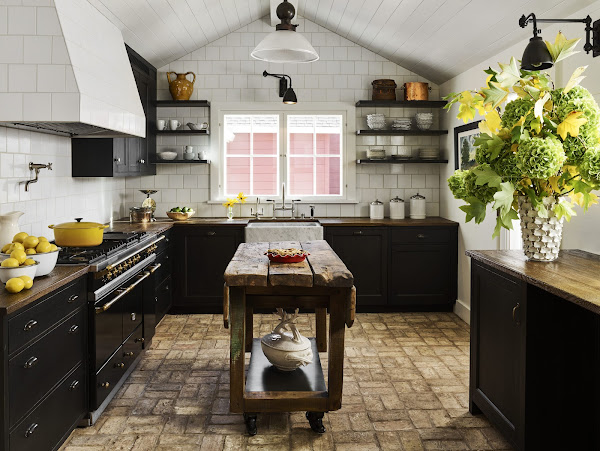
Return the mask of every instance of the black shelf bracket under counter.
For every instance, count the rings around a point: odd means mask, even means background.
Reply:
[[[210,102],[207,100],[183,100],[179,101],[171,100],[162,100],[156,101],[156,108],[165,107],[210,107]]]
[[[439,136],[443,135],[448,134],[448,130],[401,130],[379,129],[366,129],[364,130],[357,130],[355,134],[360,135],[388,136]]]
[[[378,107],[401,108],[443,108],[448,103],[445,101],[413,100],[409,101],[403,100],[358,100],[355,105],[357,107]]]
[[[418,163],[421,164],[444,163],[448,163],[448,159],[420,159],[416,158],[414,159],[359,159],[355,162],[358,164],[414,164]]]

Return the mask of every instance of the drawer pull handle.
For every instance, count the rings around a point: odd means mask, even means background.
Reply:
[[[79,385],[80,384],[78,380],[75,380],[70,384],[69,389],[71,391],[75,390]]]
[[[208,231],[207,234],[208,236],[212,236],[216,235],[216,232],[214,231]]]
[[[419,239],[425,239],[426,237],[426,235],[422,234],[418,234],[417,237]]]
[[[33,356],[28,359],[24,365],[24,368],[27,369],[31,368],[37,364],[38,360],[38,358]]]
[[[136,338],[135,341],[136,343],[140,342],[138,343],[143,343],[145,342],[145,338]]]
[[[130,351],[128,352],[124,352],[123,355],[125,357],[132,357],[134,356],[134,352]]]
[[[362,235],[363,233],[363,231],[361,230],[357,230],[359,231],[355,231],[354,230],[353,235]]]
[[[33,434],[36,429],[37,429],[38,425],[37,423],[34,423],[30,425],[25,432],[25,437],[28,438]]]
[[[27,331],[31,330],[38,325],[38,322],[35,320],[30,320],[25,324],[24,329],[26,331]]]
[[[68,302],[71,303],[78,299],[79,297],[79,295],[76,295],[74,294],[70,296],[69,295]]]
[[[115,366],[117,368],[124,368],[125,366],[125,364],[121,362],[120,363],[116,363]]]
[[[169,285],[166,285],[165,287],[165,291],[168,291],[169,289]]]
[[[79,326],[77,325],[72,325],[69,329],[68,333],[70,334],[74,334],[75,333],[79,330]]]
[[[104,382],[99,385],[103,388],[108,388],[110,387],[110,383],[108,382]]]
[[[130,314],[131,320],[132,321],[136,321],[136,313],[134,312]]]
[[[512,312],[512,316],[513,322],[515,322],[517,326],[520,326],[521,322],[519,322],[521,321],[516,319],[516,314],[517,310],[520,310],[520,303],[517,303],[513,309]]]
[[[170,241],[169,237],[168,239],[167,237],[165,240],[166,243],[169,243]]]

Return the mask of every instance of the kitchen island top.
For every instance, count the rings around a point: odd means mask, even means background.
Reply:
[[[5,315],[13,313],[20,309],[30,304],[43,296],[56,290],[74,280],[88,273],[89,266],[85,265],[57,266],[47,276],[35,277],[32,288],[28,290],[24,290],[19,293],[10,293],[4,289],[0,290],[0,315]]]

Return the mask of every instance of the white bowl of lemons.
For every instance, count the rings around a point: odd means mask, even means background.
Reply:
[[[32,282],[35,277],[37,270],[41,263],[31,260],[33,263],[19,265],[17,266],[0,266],[0,281],[3,283],[7,283],[11,279],[15,278],[19,278],[25,276],[29,277]],[[2,263],[13,260],[14,259],[10,258],[3,261]]]
[[[39,263],[39,265],[34,265],[37,269],[35,276],[39,277],[49,274],[55,267],[60,249],[55,245],[48,242],[47,238],[40,236],[41,237],[30,236],[24,232],[20,232],[13,238],[13,242],[5,245],[1,248],[0,261],[4,267],[3,262],[12,257],[12,252],[18,251],[24,251],[26,258]],[[17,252],[17,255],[21,255],[18,261],[22,260],[22,253]],[[14,261],[9,263],[14,265]]]

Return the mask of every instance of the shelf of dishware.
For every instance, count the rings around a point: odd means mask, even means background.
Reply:
[[[164,100],[162,101],[156,101],[156,107],[210,107],[210,102],[207,100],[185,100],[180,101],[168,100]]]
[[[442,108],[448,103],[445,101],[436,101],[412,100],[408,101],[404,100],[360,100],[356,102],[356,107],[378,107],[401,108]]]
[[[210,160],[194,160],[196,159],[188,160],[182,159],[166,160],[158,159],[154,161],[151,161],[151,164],[186,164],[190,163],[195,164],[210,164]]]
[[[367,135],[390,136],[439,136],[443,135],[448,134],[448,130],[402,130],[380,129],[367,129],[363,130],[357,130],[356,135]]]
[[[183,130],[158,130],[155,132],[159,135],[198,135],[196,134],[203,135],[209,135],[209,131],[207,130],[187,130],[181,129]]]
[[[403,158],[391,159],[388,158],[384,159],[358,159],[356,164],[409,164],[422,163],[426,164],[437,163],[448,163],[448,159],[425,159],[419,158],[411,159]]]

